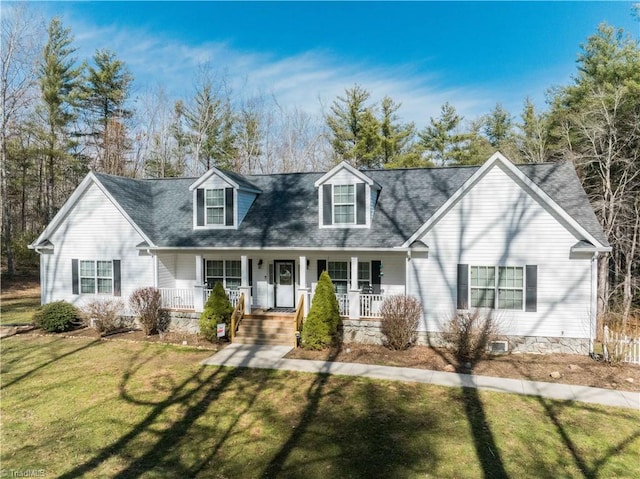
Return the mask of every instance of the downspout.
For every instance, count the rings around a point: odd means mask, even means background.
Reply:
[[[409,270],[411,265],[410,264],[410,263],[412,259],[411,252],[410,248],[407,252],[407,255],[405,265],[405,296],[409,296],[409,288],[408,290],[410,274]]]
[[[597,320],[597,264],[598,254],[597,250],[593,255],[591,261],[591,282],[590,280],[591,287],[590,310],[589,342],[589,353],[594,354],[594,331]]]

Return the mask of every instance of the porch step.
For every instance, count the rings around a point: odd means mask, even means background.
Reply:
[[[294,315],[278,314],[265,315],[263,314],[252,314],[244,317],[235,336],[235,342],[243,344],[289,345],[294,344],[295,338],[293,328],[293,321]]]

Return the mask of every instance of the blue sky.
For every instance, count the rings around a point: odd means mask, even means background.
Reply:
[[[372,92],[373,100],[388,95],[402,103],[401,117],[423,127],[447,100],[469,119],[487,112],[499,101],[516,116],[527,96],[543,107],[547,88],[568,83],[575,70],[575,61],[580,46],[602,21],[623,28],[639,39],[640,24],[631,14],[633,2],[309,2],[32,2],[47,19],[56,14],[73,31],[78,58],[89,58],[98,47],[112,50],[126,62],[135,79],[135,95],[161,84],[172,97],[186,97],[192,94],[194,77],[200,63],[207,62],[227,75],[236,94],[249,97],[258,92],[273,94],[283,106],[318,113],[355,82]]]

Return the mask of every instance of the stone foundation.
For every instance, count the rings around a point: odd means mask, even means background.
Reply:
[[[561,353],[587,355],[589,351],[589,340],[582,338],[567,338],[520,336],[500,336],[498,340],[506,340],[508,344],[508,352],[542,354]],[[342,326],[342,339],[344,343],[383,344],[383,336],[380,330],[380,321],[372,320],[353,320],[343,319]],[[448,343],[442,338],[442,333],[419,331],[417,344],[438,347],[445,347]]]
[[[170,312],[170,317],[169,332],[175,332],[197,334],[199,331],[199,323],[200,313],[173,311]]]

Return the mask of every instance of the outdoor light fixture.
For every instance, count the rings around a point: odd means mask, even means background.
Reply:
[[[259,259],[258,264],[258,269],[261,269],[263,264],[263,260],[261,259]]]

